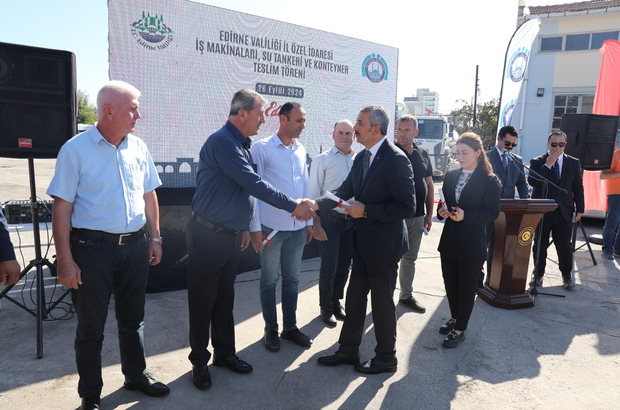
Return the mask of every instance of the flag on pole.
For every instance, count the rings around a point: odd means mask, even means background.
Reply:
[[[500,102],[500,109],[498,121],[498,133],[500,128],[507,125],[511,125],[513,113],[518,100],[529,63],[532,46],[533,42],[539,31],[541,21],[538,16],[534,16],[519,26],[512,37],[506,52]]]

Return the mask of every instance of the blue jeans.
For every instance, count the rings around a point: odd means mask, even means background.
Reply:
[[[115,306],[122,371],[127,380],[136,380],[146,373],[146,363],[143,339],[145,294],[149,271],[147,242],[144,235],[134,243],[122,245],[100,239],[95,239],[72,232],[70,241],[73,258],[81,270],[82,285],[77,289],[71,289],[72,298],[78,321],[74,346],[79,377],[78,392],[80,397],[99,396],[103,385],[101,370],[101,353],[110,297],[114,294]]]
[[[279,231],[271,240],[271,246],[267,245],[260,256],[261,263],[260,298],[263,316],[266,330],[278,330],[276,306],[276,286],[278,282],[280,266],[282,273],[282,295],[283,329],[288,331],[297,328],[296,321],[296,312],[298,296],[298,285],[303,251],[306,239],[306,227],[295,231]],[[261,230],[266,237],[272,229],[263,225]]]
[[[321,259],[320,273],[319,278],[319,302],[321,310],[333,313],[334,308],[344,296],[344,290],[349,274],[352,258],[352,245],[354,229],[354,220],[351,218],[346,219],[328,214],[321,217],[321,225],[326,233],[328,241],[318,241],[318,248]]]
[[[610,249],[615,253],[620,255],[620,231],[618,227],[620,223],[620,194],[616,194],[612,195],[607,195],[607,201],[608,207],[607,214],[603,231],[603,250]]]

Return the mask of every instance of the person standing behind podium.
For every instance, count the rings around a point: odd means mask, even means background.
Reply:
[[[465,339],[465,332],[474,306],[477,278],[487,257],[486,238],[486,224],[498,217],[500,210],[500,184],[482,148],[482,141],[476,133],[466,132],[457,140],[456,149],[460,169],[450,171],[445,175],[443,190],[446,203],[438,206],[437,214],[440,220],[446,220],[438,248],[441,258],[442,272],[451,315],[451,319],[440,328],[439,332],[447,335],[443,342],[443,348],[455,348]]]
[[[523,166],[512,160],[511,156],[522,164],[524,160],[519,156],[510,152],[517,146],[518,132],[513,126],[504,126],[499,131],[495,147],[486,152],[487,157],[495,175],[499,178],[502,187],[501,194],[501,199],[514,199],[516,187],[520,199],[527,199],[530,197]],[[486,266],[487,276],[487,284],[489,282],[492,266],[492,260],[494,244],[494,220],[487,224],[488,257]],[[484,278],[484,271],[481,271],[477,287],[482,289]]]

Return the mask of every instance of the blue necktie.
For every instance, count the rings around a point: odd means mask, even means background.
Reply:
[[[502,160],[503,166],[505,171],[507,171],[508,165],[507,155],[508,154],[504,153],[502,155]]]
[[[362,181],[364,180],[368,170],[369,169],[370,161],[371,154],[369,150],[365,150],[365,156],[363,160],[362,169]]]
[[[560,178],[560,173],[559,164],[556,160],[556,162],[553,166],[555,173],[556,180],[559,184]]]

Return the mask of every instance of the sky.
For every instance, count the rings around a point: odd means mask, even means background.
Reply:
[[[474,96],[476,64],[479,66],[479,103],[499,96],[505,53],[509,40],[517,26],[518,0],[466,0],[418,1],[386,0],[375,2],[365,2],[350,0],[317,0],[302,3],[280,0],[202,0],[197,2],[340,34],[399,48],[399,57],[397,102],[416,94],[416,88],[427,88],[440,94],[439,111],[445,113],[461,106],[456,100],[472,101]],[[76,55],[77,88],[88,93],[93,104],[99,87],[108,80],[108,33],[107,0],[0,0],[0,41],[39,47],[71,51]],[[571,3],[576,1],[560,0],[525,0],[526,6]]]

